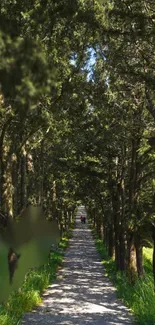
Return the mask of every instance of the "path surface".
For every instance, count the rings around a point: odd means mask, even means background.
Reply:
[[[64,267],[59,273],[59,275],[55,283],[48,288],[44,296],[42,305],[37,308],[33,312],[25,314],[22,320],[22,325],[29,325],[33,324],[38,325],[42,324],[63,325],[134,325],[133,320],[127,309],[120,301],[116,299],[116,293],[114,288],[106,276],[104,276],[104,270],[97,251],[96,250],[92,236],[87,224],[82,224],[77,218],[76,227],[73,233],[73,237],[70,241],[70,245],[65,255]],[[84,213],[84,208],[81,207],[81,212],[79,209],[78,214]]]

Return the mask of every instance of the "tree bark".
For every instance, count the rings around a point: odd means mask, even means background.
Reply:
[[[125,271],[126,267],[126,253],[125,240],[125,236],[124,229],[122,228],[119,236],[120,248],[120,271]]]
[[[13,211],[14,215],[18,215],[18,166],[17,159],[16,155],[12,156],[14,157],[12,164],[12,177],[13,193]]]
[[[141,241],[138,235],[137,235],[135,240],[136,254],[137,271],[139,277],[142,277],[144,274],[143,259],[143,250],[142,246]]]
[[[132,234],[128,235],[127,246],[127,259],[128,257],[127,264],[127,274],[131,283],[134,283],[137,276],[137,268],[136,251],[134,239],[134,235],[131,233]]]
[[[22,210],[25,205],[26,207],[27,199],[27,192],[26,175],[26,154],[24,150],[21,157],[20,168],[20,172],[21,176],[20,181],[20,209]]]
[[[108,246],[108,254],[110,258],[113,258],[114,256],[114,233],[113,224],[111,223],[109,227],[108,238],[108,243],[109,241]]]

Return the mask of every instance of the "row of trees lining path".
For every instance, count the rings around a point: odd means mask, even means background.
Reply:
[[[58,325],[62,324],[73,325],[86,325],[133,325],[133,320],[126,308],[122,305],[120,301],[117,301],[114,287],[103,273],[103,266],[98,255],[88,224],[81,224],[80,219],[80,215],[86,215],[84,207],[80,207],[77,213],[76,222],[76,226],[73,232],[73,236],[70,241],[70,245],[66,253],[63,268],[58,273],[58,278],[54,284],[50,285],[46,292],[44,293],[42,305],[32,312],[24,315],[22,322],[23,325],[40,324],[49,324]]]
[[[119,1],[97,0],[51,0],[7,0],[0,0],[0,49],[1,55],[0,68],[0,226],[6,226],[8,217],[17,218],[29,203],[43,206],[47,217],[57,219],[62,233],[71,218],[77,201],[81,199],[100,237],[104,237],[104,242],[110,257],[115,258],[117,269],[126,272],[132,283],[137,276],[142,277],[144,273],[142,247],[155,244],[155,226],[154,222],[155,202],[154,148],[155,144],[155,127],[154,62],[155,44],[154,21],[155,5],[152,0]],[[154,251],[153,271],[155,277],[155,249]]]

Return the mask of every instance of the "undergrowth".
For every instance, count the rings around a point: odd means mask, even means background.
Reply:
[[[116,287],[117,291],[118,297],[122,299],[130,310],[132,311],[134,315],[136,320],[136,324],[141,325],[155,325],[155,303],[154,284],[152,271],[152,267],[151,256],[152,250],[146,249],[144,251],[144,263],[145,275],[143,279],[137,279],[137,280],[134,286],[129,282],[125,273],[117,272],[116,267],[114,260],[109,259],[107,252],[101,240],[97,239],[97,235],[93,229],[93,234],[95,235],[96,241],[96,247],[100,254],[103,263],[105,268],[106,274],[112,281]]]
[[[50,256],[47,264],[44,265],[38,269],[32,270],[26,275],[26,278],[22,286],[19,290],[14,292],[10,295],[8,301],[0,305],[0,325],[19,325],[22,316],[25,312],[29,312],[36,306],[40,304],[42,300],[41,295],[45,289],[47,289],[48,285],[56,279],[58,267],[62,266],[64,254],[65,249],[67,248],[69,243],[69,239],[71,236],[73,228],[73,224],[69,231],[64,233],[62,238],[59,244],[59,249],[50,253]]]

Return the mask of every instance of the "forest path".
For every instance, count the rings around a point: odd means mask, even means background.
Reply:
[[[42,305],[36,308],[33,312],[27,313],[23,316],[21,324],[26,325],[36,324],[37,325],[41,324],[66,325],[133,325],[134,323],[133,319],[126,307],[116,297],[116,291],[115,289],[109,280],[104,274],[104,269],[98,253],[90,230],[88,224],[81,224],[79,218],[80,214],[85,214],[84,206],[78,210],[78,215],[76,219],[76,227],[73,232],[73,236],[70,241],[70,245],[65,254],[63,269],[59,271],[57,279],[55,283],[49,286],[43,297]]]

